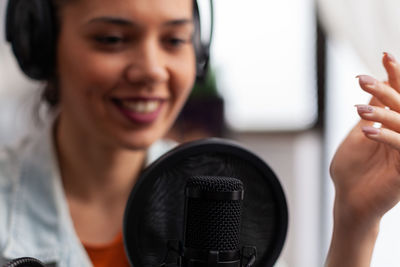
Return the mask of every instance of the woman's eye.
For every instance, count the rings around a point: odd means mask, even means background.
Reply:
[[[170,40],[170,44],[176,46],[180,45],[186,42],[185,41],[185,40],[177,38],[173,38],[171,39]]]
[[[111,36],[96,36],[95,38],[96,42],[97,42],[104,45],[111,45],[118,44],[124,42],[124,39],[122,37],[118,36],[113,36],[109,35]]]
[[[166,41],[169,46],[174,48],[178,48],[183,45],[189,42],[187,39],[181,38],[177,38],[173,37],[175,38],[167,38],[167,40]]]

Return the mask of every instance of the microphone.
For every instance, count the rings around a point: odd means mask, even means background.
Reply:
[[[260,158],[250,151],[231,141],[218,139],[206,139],[183,144],[170,151],[154,162],[144,170],[132,191],[126,206],[124,217],[124,242],[127,256],[131,265],[137,267],[208,267],[212,266],[225,267],[272,267],[281,253],[286,236],[288,217],[285,195],[277,177],[269,166]]]
[[[45,267],[45,265],[40,261],[34,258],[28,257],[21,257],[23,258],[18,258],[11,261],[2,266],[4,267]]]
[[[243,262],[240,245],[240,235],[242,208],[242,202],[244,194],[243,183],[239,179],[227,177],[201,176],[196,176],[191,178],[187,181],[185,193],[185,216],[182,267],[239,267],[243,266]],[[255,247],[254,250],[252,262],[255,262]]]

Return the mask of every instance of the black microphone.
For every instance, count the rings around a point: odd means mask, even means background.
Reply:
[[[244,194],[243,185],[240,179],[225,177],[200,176],[189,178],[186,185],[185,198],[185,219],[182,263],[182,267],[239,267],[243,266],[243,262],[240,244],[240,237],[242,202]]]
[[[276,176],[267,164],[255,154],[233,142],[219,139],[207,139],[187,143],[177,147],[164,155],[152,164],[142,173],[129,197],[124,217],[124,242],[128,258],[132,266],[139,267],[155,266],[162,267],[194,267],[198,266],[243,267],[255,266],[270,267],[274,265],[282,250],[286,236],[288,216],[285,197],[281,186]],[[191,177],[195,178],[188,182]]]
[[[21,257],[23,258],[18,258],[11,261],[2,266],[4,267],[45,267],[45,265],[40,261],[34,258],[28,257]]]

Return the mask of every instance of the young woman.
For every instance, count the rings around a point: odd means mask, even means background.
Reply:
[[[194,29],[192,0],[60,0],[27,1],[21,0],[18,7],[23,9],[25,5],[50,4],[56,24],[54,50],[54,65],[46,78],[47,84],[44,97],[53,108],[53,116],[46,130],[24,143],[17,149],[3,152],[0,157],[0,264],[14,258],[29,256],[37,258],[48,264],[61,266],[128,266],[123,247],[121,232],[125,203],[139,173],[144,166],[170,148],[171,144],[161,139],[170,127],[185,101],[195,80],[196,71],[194,46],[192,40]]]
[[[400,196],[400,65],[392,55],[385,53],[383,57],[383,64],[388,74],[388,82],[380,82],[369,76],[364,75],[358,76],[360,85],[363,90],[372,95],[369,105],[356,105],[358,113],[361,118],[360,122],[354,127],[338,149],[331,164],[331,173],[336,190],[334,213],[334,227],[330,250],[326,263],[327,267],[370,267],[371,257],[379,229],[379,224],[382,216],[399,202]],[[378,122],[382,124],[381,128],[372,127],[374,122]]]

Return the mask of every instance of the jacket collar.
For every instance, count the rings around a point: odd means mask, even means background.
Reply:
[[[48,263],[59,262],[61,267],[74,266],[93,266],[75,231],[62,185],[52,133],[54,120],[42,132],[37,134],[27,145],[21,145],[19,153],[19,172],[14,179],[9,237],[7,244],[3,253],[3,257],[10,259],[29,256]],[[145,164],[147,166],[157,159],[160,155],[169,150],[177,144],[175,142],[163,140],[152,145],[148,151]]]
[[[33,257],[39,259],[44,262],[58,262],[68,254],[74,253],[79,260],[79,266],[90,266],[83,263],[90,262],[75,232],[68,208],[61,182],[60,175],[55,152],[55,147],[52,141],[52,123],[46,127],[45,133],[38,133],[35,139],[26,146],[21,146],[24,151],[19,151],[21,156],[19,160],[19,168],[20,172],[15,176],[13,188],[10,229],[8,243],[4,251],[4,257],[10,259],[27,256]]]

